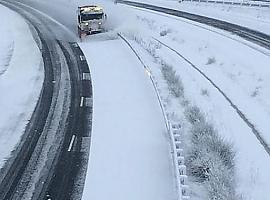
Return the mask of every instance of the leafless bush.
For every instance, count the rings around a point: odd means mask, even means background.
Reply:
[[[223,164],[220,159],[216,158],[215,162],[209,163],[212,165],[211,168],[210,172],[209,181],[205,182],[207,183],[207,188],[209,192],[209,200],[239,200],[236,196],[234,175],[232,169],[229,169],[225,166]]]
[[[235,153],[233,150],[233,146],[218,135],[217,131],[213,127],[213,126],[205,121],[204,115],[200,112],[198,108],[193,106],[193,107],[186,109],[188,110],[184,113],[192,125],[191,132],[191,147],[187,154],[187,158],[186,163],[189,175],[193,176],[195,179],[197,181],[205,184],[208,190],[209,198],[211,200],[236,200],[235,189],[234,169],[235,165],[234,163]]]
[[[195,124],[197,122],[204,122],[204,117],[200,110],[197,106],[189,106],[191,107],[187,107],[185,111],[185,116],[188,121],[192,124]]]
[[[201,91],[201,95],[205,96],[209,96],[209,93],[207,89],[202,89]]]
[[[167,29],[160,31],[160,36],[166,36],[167,34],[172,32],[172,30],[170,29]]]
[[[251,94],[250,96],[252,97],[256,97],[259,93],[259,88],[257,87]]]
[[[131,35],[130,37],[144,49],[152,56],[156,59],[158,58],[157,53],[156,55],[156,50],[161,48],[161,44],[157,43],[159,42],[153,41],[151,40],[147,42],[146,40],[141,37],[136,35]]]
[[[168,87],[170,91],[174,96],[178,98],[179,97],[183,97],[184,95],[184,88],[181,80],[179,76],[177,75],[175,70],[170,66],[164,63],[162,65],[162,72],[163,76],[166,81],[168,85]]]
[[[210,65],[215,63],[216,61],[215,57],[211,57],[209,58],[208,59],[206,65]]]

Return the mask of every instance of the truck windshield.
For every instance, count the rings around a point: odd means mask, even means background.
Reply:
[[[97,20],[102,19],[103,15],[103,13],[99,14],[81,14],[81,19],[82,21],[95,20],[96,19]]]

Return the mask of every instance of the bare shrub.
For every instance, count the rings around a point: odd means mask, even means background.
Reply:
[[[208,59],[206,65],[210,65],[216,63],[216,61],[215,57],[211,57],[209,58]]]
[[[197,147],[194,146],[187,154],[186,159],[186,163],[188,175],[194,177],[196,181],[201,183],[206,181],[209,180],[209,160],[202,154],[206,153],[202,151],[200,147],[197,146]]]
[[[185,116],[188,121],[192,124],[195,124],[197,122],[204,122],[204,117],[202,113],[201,113],[199,108],[196,106],[192,106],[188,107],[185,111]]]
[[[222,138],[218,134],[218,133],[211,124],[207,123],[204,116],[200,111],[198,107],[194,106],[186,109],[185,114],[186,117],[192,125],[190,132],[191,134],[190,138],[191,144],[190,150],[188,151],[186,159],[187,170],[189,175],[195,178],[195,181],[202,183],[204,183],[208,190],[209,200],[232,200],[236,199],[235,189],[235,181],[234,174],[235,164],[234,160],[235,156],[235,152],[233,150],[233,145],[227,142]]]
[[[150,55],[156,59],[158,58],[156,51],[157,50],[161,48],[161,44],[155,41],[150,40],[149,42],[145,41],[142,37],[135,35],[131,35],[130,38],[131,38],[137,43],[145,49]]]
[[[223,164],[219,158],[217,157],[216,159],[212,159],[215,161],[210,163],[212,165],[211,168],[210,172],[209,179],[207,182],[207,188],[209,192],[209,200],[234,200],[238,199],[236,196],[234,175],[232,174],[231,169],[229,169],[225,166]]]
[[[235,159],[234,161],[235,155],[235,153],[233,149],[233,145],[222,138],[216,133],[212,139],[207,141],[207,145],[211,150],[212,151],[216,153],[226,167],[232,171],[233,168],[234,170],[235,164]],[[232,175],[234,175],[233,173]]]
[[[160,36],[166,36],[167,34],[173,32],[169,29],[165,29],[165,30],[160,31]]]
[[[259,91],[257,87],[251,94],[250,96],[252,97],[256,97],[259,93]]]
[[[201,91],[201,95],[205,96],[209,96],[209,93],[207,89],[202,89]]]
[[[170,66],[164,63],[162,63],[162,70],[161,68],[162,74],[168,85],[168,87],[170,91],[174,96],[178,98],[179,97],[183,97],[184,95],[184,88],[179,76],[177,75],[175,70]]]

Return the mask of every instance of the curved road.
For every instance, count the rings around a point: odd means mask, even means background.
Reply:
[[[9,160],[0,172],[0,199],[55,199],[60,200],[77,199],[81,198],[88,159],[90,146],[90,138],[92,114],[92,86],[89,68],[81,50],[76,42],[75,36],[71,34],[62,26],[47,16],[36,10],[28,6],[21,3],[9,0],[0,0],[1,4],[17,12],[25,18],[42,53],[45,69],[45,77],[40,97],[37,105],[20,143]]]
[[[203,24],[204,24],[223,30],[227,31],[253,43],[257,44],[269,50],[270,48],[270,35],[245,27],[235,24],[220,20],[200,15],[190,13],[178,10],[157,6],[145,3],[136,2],[124,0],[116,0],[115,2],[117,3],[124,4],[135,7],[155,11],[166,14],[183,18]]]

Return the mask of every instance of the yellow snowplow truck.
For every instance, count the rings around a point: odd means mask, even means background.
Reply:
[[[104,31],[104,24],[106,20],[107,17],[103,10],[103,8],[99,6],[95,5],[91,5],[87,6],[84,6],[78,7],[78,34],[81,39],[82,35],[90,35],[95,33],[99,33]]]

